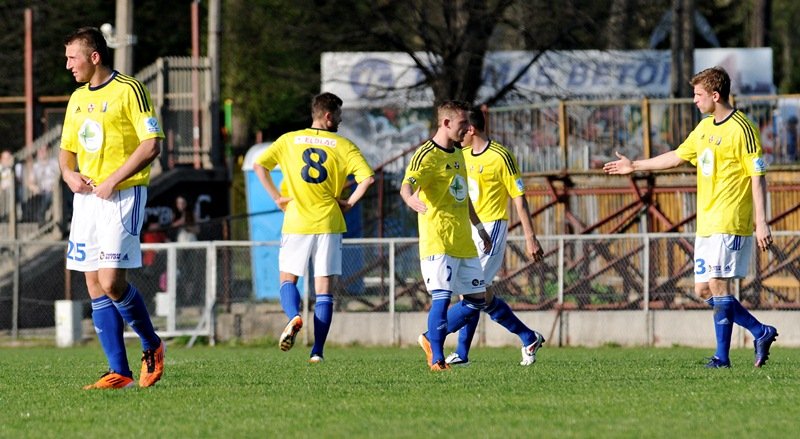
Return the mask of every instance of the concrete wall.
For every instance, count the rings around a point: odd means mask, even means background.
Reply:
[[[605,345],[670,347],[676,345],[714,348],[715,340],[711,309],[698,311],[565,311],[559,316],[553,311],[519,312],[518,316],[530,327],[542,333],[550,346],[584,346],[593,347]],[[335,312],[328,341],[333,344],[357,344],[366,346],[415,345],[418,335],[427,328],[427,312],[397,312],[393,318],[389,313]],[[270,338],[277,340],[287,320],[283,313],[254,306],[218,316],[216,326],[218,341]],[[800,347],[800,314],[796,311],[758,311],[753,314],[763,322],[777,327],[780,335],[776,345],[783,347]],[[519,339],[483,314],[473,344],[483,346],[519,346]],[[752,347],[752,338],[746,330],[735,325],[732,347]],[[306,342],[313,339],[313,314],[306,321],[300,340]],[[447,345],[453,345],[457,337],[450,335],[447,340]]]

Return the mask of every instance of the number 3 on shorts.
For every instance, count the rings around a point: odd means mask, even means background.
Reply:
[[[704,274],[706,272],[705,261],[704,259],[700,258],[695,260],[696,268],[695,274],[700,275]]]

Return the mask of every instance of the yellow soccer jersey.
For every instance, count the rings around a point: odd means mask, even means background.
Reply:
[[[256,163],[269,170],[279,165],[283,174],[287,196],[293,199],[286,208],[282,229],[282,233],[295,234],[319,234],[342,233],[346,232],[346,225],[338,200],[346,183],[347,175],[354,175],[356,182],[360,182],[374,174],[359,149],[348,139],[332,132],[319,129],[310,128],[284,134],[272,144],[256,159]]]
[[[74,91],[68,103],[61,139],[61,148],[76,154],[78,167],[81,173],[92,179],[96,183],[101,183],[120,167],[133,153],[142,141],[153,138],[164,138],[148,91],[141,82],[133,78],[114,71],[110,80],[102,85],[94,88],[85,84]],[[116,186],[118,190],[140,185],[148,185],[150,177],[150,165]]]
[[[767,168],[763,159],[759,130],[740,110],[735,110],[730,116],[720,123],[715,123],[713,116],[704,118],[681,145],[677,148],[676,153],[679,157],[694,164],[697,168],[697,236],[705,236],[721,233],[749,236],[753,234],[753,202],[751,184],[751,177],[765,174]]]
[[[418,214],[420,258],[424,258],[434,255],[446,254],[453,257],[466,258],[477,257],[477,252],[471,237],[471,224],[469,218],[467,176],[463,153],[458,147],[448,152],[429,139],[415,152],[404,175],[403,182],[412,185],[412,192],[421,189],[419,197],[428,207],[426,214]]]
[[[463,150],[468,173],[469,195],[478,216],[482,222],[490,222],[498,220],[508,220],[508,199],[524,195],[525,187],[520,174],[516,159],[510,151],[502,145],[494,141],[490,141],[486,149],[477,156],[470,147]]]

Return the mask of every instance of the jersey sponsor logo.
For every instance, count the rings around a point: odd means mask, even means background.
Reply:
[[[83,122],[77,134],[78,140],[86,152],[93,153],[99,151],[103,143],[103,133],[101,125],[97,122],[87,117]]]
[[[457,202],[463,202],[468,195],[468,186],[463,176],[457,174],[451,181],[449,188],[450,194],[454,197]]]
[[[146,132],[151,133],[159,133],[160,129],[158,120],[154,117],[150,117],[144,120]]]
[[[476,180],[472,178],[468,178],[468,182],[469,196],[474,205],[478,202],[480,190],[479,192],[479,185]]]
[[[108,253],[100,251],[99,258],[100,260],[109,261],[117,261],[126,260],[128,259],[127,254],[115,253]]]
[[[698,161],[698,165],[701,172],[704,176],[708,177],[713,174],[714,164],[714,156],[713,152],[710,148],[706,148],[700,155]]]
[[[302,135],[294,138],[294,143],[297,144],[312,145],[325,146],[335,148],[337,144],[337,140],[329,138]]]
[[[762,173],[766,171],[766,164],[762,157],[758,157],[753,159],[754,171],[758,173]]]

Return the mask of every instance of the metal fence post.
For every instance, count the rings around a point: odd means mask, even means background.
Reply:
[[[208,327],[207,331],[209,339],[209,345],[215,346],[215,315],[214,310],[216,299],[217,273],[218,267],[217,254],[216,250],[217,246],[214,242],[209,242],[206,247],[206,283],[205,306],[204,314]]]
[[[21,245],[19,241],[14,241],[14,264],[13,281],[12,304],[12,310],[11,337],[13,341],[17,341],[19,333],[19,312],[20,290],[21,249]]]
[[[399,335],[397,329],[397,317],[395,306],[396,283],[395,254],[396,249],[395,240],[391,239],[389,242],[389,307],[391,331],[391,345],[399,345]]]

